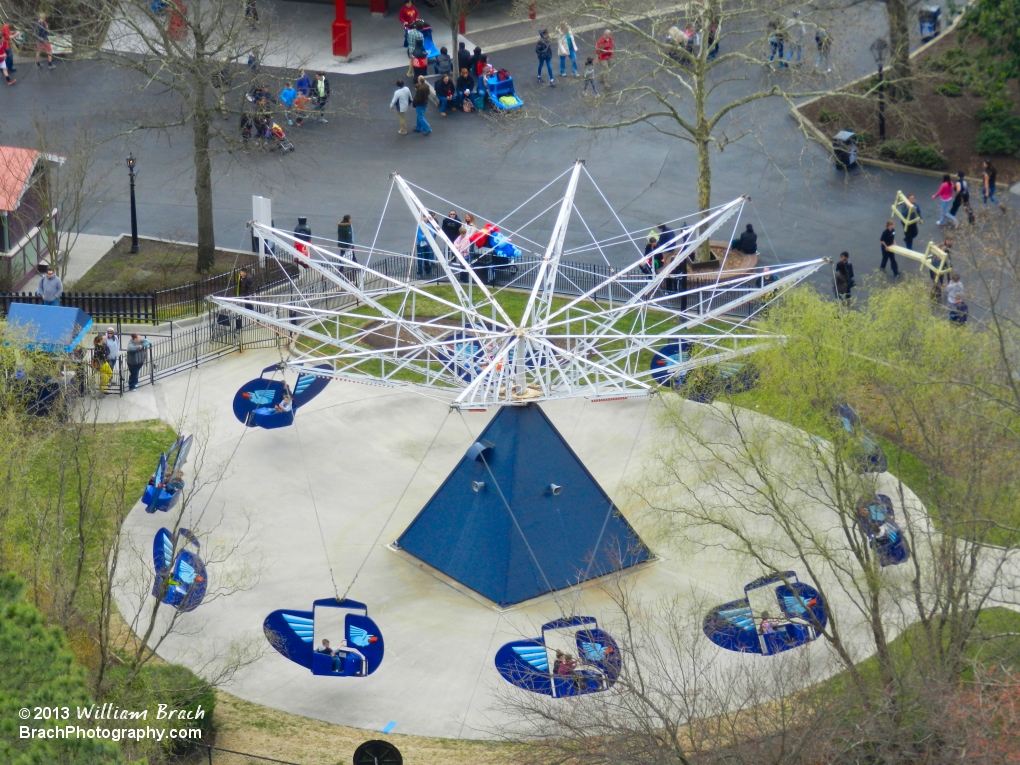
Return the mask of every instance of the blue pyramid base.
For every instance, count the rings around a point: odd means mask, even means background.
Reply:
[[[644,562],[651,556],[646,546],[537,404],[502,408],[397,542],[399,547],[503,608]]]

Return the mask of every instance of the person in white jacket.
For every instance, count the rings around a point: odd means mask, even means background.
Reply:
[[[569,56],[571,62],[572,73],[575,77],[579,76],[577,63],[577,48],[576,39],[569,27],[565,22],[561,22],[557,27],[558,37],[558,51],[560,67],[560,77],[566,76],[566,61]]]
[[[803,52],[803,45],[808,33],[807,26],[800,17],[800,10],[794,10],[792,19],[789,20],[786,32],[787,48],[787,62],[798,64],[802,64]]]
[[[404,80],[396,80],[396,89],[393,94],[391,101],[390,107],[398,112],[399,126],[400,124],[399,134],[403,135],[407,135],[407,128],[405,114],[411,102],[412,98],[411,92],[405,85]]]

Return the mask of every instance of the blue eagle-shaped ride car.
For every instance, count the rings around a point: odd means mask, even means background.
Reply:
[[[707,637],[716,645],[729,651],[773,655],[807,644],[817,639],[827,623],[824,604],[819,592],[808,584],[799,582],[794,571],[776,573],[757,579],[744,586],[745,597],[719,606],[706,615],[703,628]]]
[[[542,626],[542,637],[509,642],[498,650],[495,659],[496,668],[503,678],[519,688],[557,698],[580,695],[602,691],[613,686],[620,674],[622,663],[619,647],[611,635],[600,629],[595,618],[583,616],[555,620]],[[560,671],[561,657],[568,657],[575,665],[568,671]]]
[[[199,556],[200,543],[188,529],[179,529],[176,534],[165,528],[159,528],[153,540],[153,555],[156,577],[152,592],[153,596],[181,612],[192,611],[200,605],[207,591],[208,579],[205,564]]]
[[[483,371],[486,363],[486,357],[480,341],[474,336],[465,332],[457,331],[444,338],[441,345],[437,346],[435,352],[438,359],[447,371],[468,383]]]
[[[858,508],[858,522],[862,533],[867,537],[872,548],[876,553],[881,566],[897,565],[905,561],[909,555],[909,549],[901,529],[895,518],[891,497],[881,494],[876,494],[873,500],[865,506]]]
[[[264,621],[263,630],[271,645],[284,657],[311,670],[314,675],[341,677],[366,677],[378,669],[384,657],[384,640],[378,625],[370,618],[366,604],[348,599],[327,598],[315,601],[311,612],[286,609],[274,611]]]
[[[265,377],[269,373],[282,371],[283,364],[275,364],[262,370],[260,377],[243,384],[234,396],[232,407],[236,418],[248,427],[260,427],[266,429],[271,429],[293,425],[296,410],[306,404],[321,392],[331,379],[301,372],[296,381],[292,392],[283,379],[277,380]],[[331,366],[323,364],[315,368],[331,371]],[[286,393],[292,395],[289,405],[283,401]]]
[[[179,437],[167,452],[162,453],[156,470],[151,477],[141,499],[150,514],[159,511],[167,512],[177,504],[183,493],[186,483],[177,474],[182,471],[189,455],[193,437],[190,435]]]

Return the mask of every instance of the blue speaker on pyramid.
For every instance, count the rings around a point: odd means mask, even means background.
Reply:
[[[650,551],[537,404],[502,407],[395,545],[503,608],[647,561]]]

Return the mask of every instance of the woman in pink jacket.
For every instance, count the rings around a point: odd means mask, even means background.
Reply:
[[[936,223],[940,226],[946,225],[947,223],[956,224],[956,219],[950,212],[951,203],[954,197],[954,187],[950,175],[947,174],[943,176],[943,181],[937,192],[931,197],[940,199],[940,205],[941,215]]]

